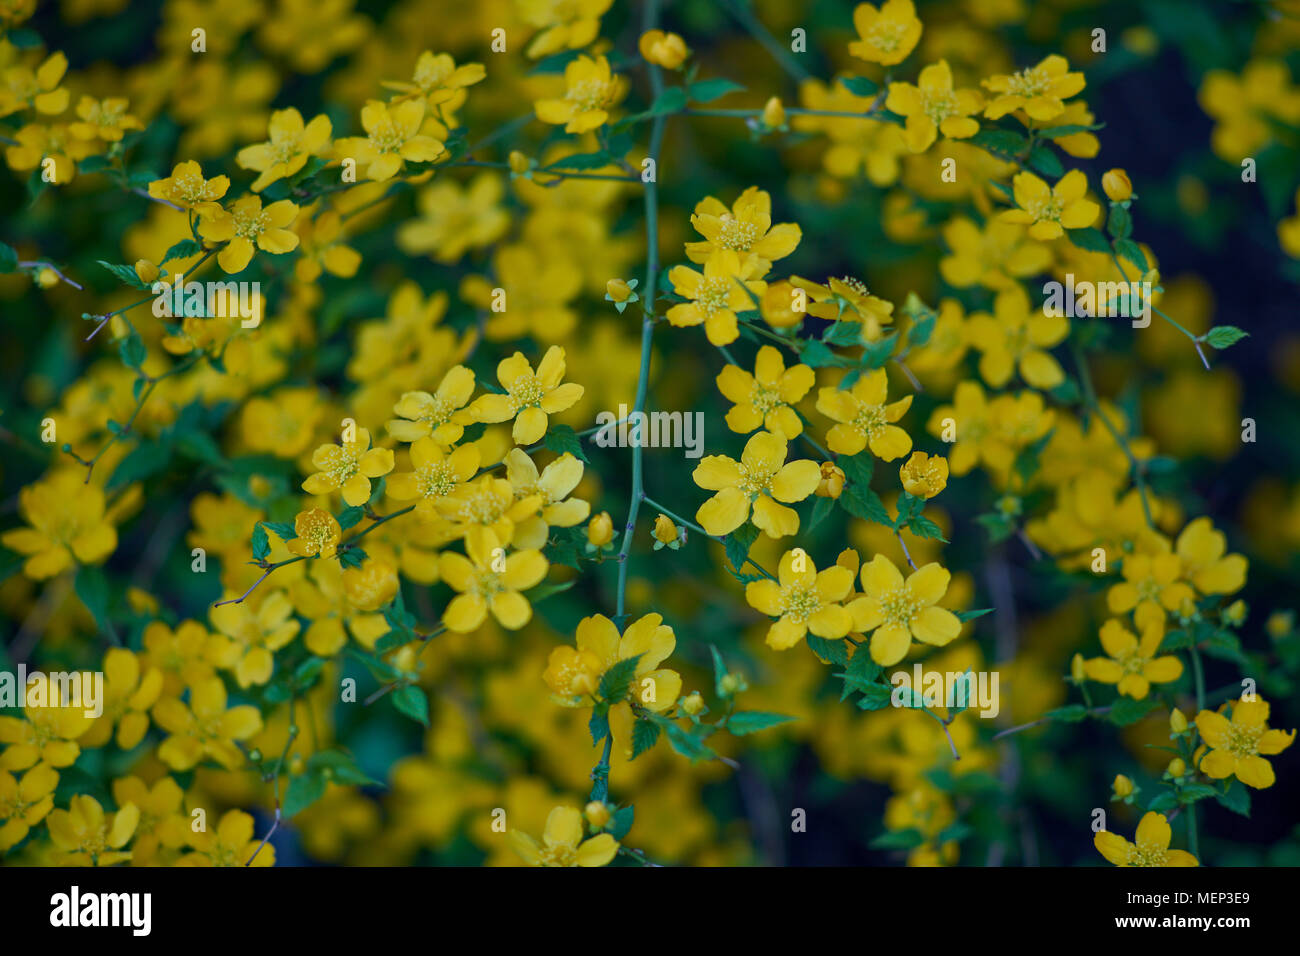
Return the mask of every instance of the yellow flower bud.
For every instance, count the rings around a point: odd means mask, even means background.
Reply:
[[[1116,776],[1113,782],[1113,791],[1115,799],[1122,799],[1132,794],[1134,790],[1133,784],[1130,778],[1122,774]]]
[[[1170,715],[1170,728],[1173,733],[1180,734],[1186,731],[1188,727],[1187,719],[1180,709],[1174,708]]]
[[[765,105],[761,117],[763,125],[770,129],[778,129],[784,127],[786,122],[786,115],[784,107],[780,99],[774,96],[770,98]]]
[[[592,518],[587,527],[587,538],[590,545],[594,548],[600,548],[611,543],[613,536],[613,525],[612,520],[608,512],[602,512]]]
[[[724,675],[719,683],[719,689],[724,696],[730,696],[740,691],[743,686],[743,682],[739,676],[729,673]]]
[[[838,499],[842,493],[846,478],[844,471],[830,461],[824,461],[821,466],[821,479],[815,491],[816,496]]]
[[[699,714],[704,709],[704,702],[702,696],[697,692],[693,692],[683,699],[681,705],[682,710],[688,714],[693,715]]]
[[[1103,189],[1108,198],[1116,202],[1120,202],[1130,199],[1132,192],[1132,185],[1126,172],[1122,169],[1117,168],[1110,170],[1103,175],[1102,180]]]
[[[1224,620],[1234,624],[1240,624],[1245,620],[1247,613],[1247,606],[1245,602],[1239,599],[1231,604],[1224,610],[1223,615]]]
[[[49,289],[58,284],[60,280],[58,274],[52,268],[44,267],[39,270],[36,274],[36,281],[39,286],[44,289]]]
[[[1290,634],[1294,621],[1294,612],[1288,611],[1275,611],[1270,615],[1265,624],[1265,630],[1273,640],[1280,640]]]
[[[949,467],[946,458],[939,456],[932,456],[920,451],[913,453],[906,463],[900,467],[900,477],[905,491],[914,496],[928,499],[934,497],[945,488],[949,473]]]
[[[797,290],[789,281],[781,280],[768,285],[761,299],[760,312],[764,320],[775,329],[795,328],[805,319],[806,311],[795,311],[796,292],[806,307],[807,293],[803,290]]]
[[[691,52],[681,36],[674,33],[657,30],[652,30],[642,34],[639,40],[638,47],[641,54],[647,61],[665,68],[675,70],[681,67]]]
[[[139,279],[145,283],[151,283],[158,279],[160,272],[159,267],[147,259],[142,258],[136,261],[134,265],[134,270]]]
[[[609,808],[605,803],[598,801],[591,801],[585,807],[584,814],[592,829],[599,830],[605,827],[611,818]]]
[[[606,291],[612,301],[617,303],[626,301],[632,293],[632,289],[626,281],[620,278],[609,279],[606,285]]]
[[[653,533],[654,538],[664,544],[672,544],[678,540],[679,532],[676,524],[664,514],[660,514],[656,517]]]
[[[530,161],[526,155],[517,150],[512,150],[508,157],[508,164],[511,171],[517,175],[522,175],[528,171],[530,167]]]
[[[1081,653],[1076,653],[1071,660],[1071,679],[1077,683],[1082,683],[1085,679],[1084,659]]]
[[[1183,758],[1173,758],[1167,767],[1167,771],[1171,777],[1178,778],[1183,776],[1186,772],[1186,766]]]

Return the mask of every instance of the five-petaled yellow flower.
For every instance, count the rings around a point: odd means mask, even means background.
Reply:
[[[1231,721],[1221,713],[1203,710],[1196,715],[1195,724],[1209,750],[1199,760],[1197,767],[1210,778],[1219,779],[1234,776],[1244,784],[1256,789],[1269,788],[1276,780],[1271,764],[1263,756],[1279,754],[1293,743],[1297,733],[1267,728],[1270,707],[1263,699],[1237,700],[1232,703]]]
[[[1170,849],[1172,832],[1165,815],[1155,812],[1147,812],[1138,824],[1134,842],[1130,843],[1127,839],[1105,830],[1094,833],[1094,846],[1112,864],[1122,867],[1194,867],[1199,865],[1197,859],[1186,851]]]
[[[704,323],[707,338],[714,346],[725,346],[739,338],[737,312],[756,309],[753,296],[762,297],[767,283],[750,277],[761,260],[751,257],[743,259],[733,249],[720,249],[712,252],[704,263],[703,274],[684,265],[675,266],[668,274],[675,293],[692,301],[672,306],[665,315],[674,327],[689,327]]]
[[[628,91],[628,82],[625,77],[612,73],[608,60],[602,55],[593,59],[585,55],[580,55],[566,66],[565,73],[566,92],[563,98],[543,99],[535,103],[537,117],[545,123],[564,126],[567,133],[584,133],[604,125],[610,118],[610,110],[624,99]]]
[[[985,109],[985,116],[995,120],[1015,110],[1023,110],[1031,120],[1042,122],[1054,119],[1066,111],[1064,100],[1082,91],[1086,82],[1083,73],[1069,72],[1068,60],[1062,56],[1054,54],[1046,57],[1036,65],[1009,75],[997,75],[981,81],[985,88],[996,94]]]
[[[323,151],[328,143],[332,132],[332,126],[328,116],[321,114],[305,124],[299,111],[293,107],[271,113],[268,131],[268,141],[243,148],[235,155],[238,166],[260,173],[250,188],[257,193],[276,180],[291,177],[301,171],[309,158]]]
[[[248,265],[254,255],[254,246],[272,254],[284,254],[296,249],[300,241],[297,234],[287,228],[297,217],[300,208],[290,200],[280,200],[263,208],[261,196],[243,196],[226,209],[208,210],[198,227],[199,235],[210,242],[226,244],[217,257],[219,265],[227,273],[239,273]]]
[[[359,166],[364,166],[366,178],[378,182],[387,181],[397,174],[404,162],[423,163],[432,161],[444,152],[444,144],[430,135],[420,134],[426,110],[424,99],[413,99],[390,105],[374,100],[368,102],[361,111],[361,121],[368,137],[354,137],[336,142],[335,156],[340,159],[354,159]]]
[[[529,445],[541,440],[549,424],[548,416],[568,409],[583,396],[584,386],[574,383],[561,383],[566,368],[564,348],[552,345],[543,357],[535,373],[522,352],[516,352],[497,365],[497,381],[505,390],[505,394],[494,393],[481,396],[470,407],[471,414],[479,421],[495,423],[514,419],[512,435],[517,445]]]
[[[730,209],[711,195],[698,202],[691,217],[691,224],[706,240],[686,243],[685,248],[688,258],[694,263],[705,264],[715,250],[731,250],[742,256],[752,256],[756,261],[754,274],[760,276],[767,272],[773,261],[790,255],[798,245],[802,235],[800,227],[794,223],[772,224],[770,194],[752,185],[740,195]]]
[[[294,554],[306,557],[330,558],[334,556],[340,539],[341,531],[340,525],[333,515],[322,509],[313,508],[298,513],[294,522],[295,536],[286,543],[288,550]]]
[[[1085,673],[1091,679],[1098,682],[1118,685],[1118,693],[1139,700],[1146,699],[1152,683],[1167,683],[1177,680],[1183,673],[1182,661],[1173,655],[1156,656],[1164,635],[1164,623],[1162,618],[1146,623],[1140,640],[1116,619],[1107,620],[1100,630],[1100,640],[1108,657],[1087,660],[1084,664]]]
[[[786,370],[780,351],[774,347],[764,345],[758,352],[753,375],[732,364],[725,365],[716,380],[720,392],[734,404],[724,420],[732,431],[743,434],[762,428],[787,441],[797,438],[803,431],[803,421],[792,406],[801,401],[815,383],[815,374],[809,366],[800,363]]]
[[[749,519],[752,511],[754,524],[773,539],[795,534],[799,527],[799,517],[796,511],[776,502],[791,503],[801,501],[814,493],[821,480],[821,471],[817,462],[805,459],[785,463],[788,447],[785,440],[767,432],[760,432],[748,439],[739,462],[725,456],[715,455],[705,457],[693,472],[693,480],[700,488],[718,492],[697,509],[696,518],[710,536],[729,534]]]
[[[957,637],[961,629],[961,621],[949,610],[936,606],[946,593],[951,576],[949,571],[937,563],[929,563],[912,572],[905,580],[896,566],[883,554],[879,554],[861,568],[861,579],[864,595],[846,606],[853,620],[853,631],[865,633],[871,631],[870,652],[872,659],[882,666],[890,666],[902,660],[909,650],[913,638],[933,646],[944,646]]]
[[[978,120],[971,118],[983,108],[983,97],[975,90],[954,90],[951,70],[946,60],[941,60],[922,69],[917,85],[904,82],[890,83],[885,108],[906,118],[905,134],[908,147],[912,152],[921,153],[932,145],[940,132],[949,139],[964,139],[974,136],[979,130]]]
[[[947,459],[939,455],[931,456],[924,452],[916,451],[900,468],[900,479],[905,491],[915,497],[928,499],[936,496],[945,488],[949,474],[949,467]]]
[[[1064,382],[1064,372],[1059,363],[1047,350],[1063,341],[1069,333],[1069,321],[1062,315],[1049,315],[1038,309],[1031,309],[1028,297],[1021,285],[1015,284],[999,292],[994,301],[994,314],[976,313],[969,318],[967,332],[970,342],[982,353],[979,366],[981,376],[990,386],[1003,387],[1017,368],[1024,381],[1038,389],[1050,389]]]
[[[428,520],[437,516],[437,504],[474,476],[480,466],[481,454],[475,445],[469,444],[455,448],[449,454],[433,437],[423,437],[413,442],[410,447],[412,471],[393,474],[386,479],[386,492],[397,501],[416,501],[416,511]]]
[[[522,550],[507,556],[499,538],[489,529],[479,529],[465,537],[468,557],[447,550],[438,557],[441,579],[458,593],[447,606],[442,618],[448,629],[460,633],[469,633],[481,626],[489,612],[504,628],[516,630],[528,623],[532,615],[531,605],[520,592],[537,585],[546,575],[549,565],[539,550]]]
[[[777,651],[794,647],[810,631],[816,636],[827,639],[843,638],[850,631],[853,622],[850,613],[840,603],[849,593],[853,584],[853,571],[837,564],[818,572],[811,558],[800,549],[794,549],[783,555],[778,570],[778,581],[764,579],[748,583],[746,587],[746,601],[763,614],[778,618],[767,631],[766,643]]]
[[[607,865],[617,854],[619,845],[612,835],[605,833],[584,840],[583,821],[580,811],[570,807],[555,807],[547,817],[541,845],[532,837],[517,830],[511,830],[509,836],[512,845],[521,858],[530,866],[565,867],[598,867]]]
[[[71,799],[68,810],[56,809],[49,816],[47,823],[51,839],[57,848],[70,856],[61,861],[66,865],[79,865],[108,866],[130,859],[132,854],[123,849],[133,836],[140,818],[139,808],[128,802],[109,818],[97,800],[85,794],[74,794]]]
[[[912,438],[896,424],[911,406],[912,395],[887,404],[887,375],[884,369],[875,369],[861,376],[848,391],[829,386],[820,389],[816,406],[818,411],[837,423],[828,431],[827,440],[830,450],[838,454],[852,456],[869,447],[874,456],[889,462],[905,455],[912,449]]]
[[[394,414],[400,417],[388,421],[387,426],[390,435],[400,441],[412,442],[429,435],[442,446],[447,447],[459,441],[464,431],[464,426],[473,422],[473,417],[465,408],[473,393],[475,382],[474,372],[458,364],[447,371],[435,392],[415,391],[404,393],[394,408]]]
[[[879,9],[868,3],[861,3],[854,9],[853,20],[859,38],[848,46],[850,54],[869,62],[890,66],[901,63],[916,46],[922,33],[922,22],[917,18],[913,0],[887,0]]]
[[[1015,176],[1013,182],[1015,202],[1018,208],[1005,210],[1000,215],[1003,221],[1027,225],[1030,236],[1042,240],[1054,240],[1064,235],[1064,229],[1077,229],[1091,226],[1100,211],[1099,204],[1084,198],[1087,191],[1087,177],[1079,170],[1070,170],[1052,187],[1031,172],[1021,172]]]
[[[318,470],[303,481],[301,488],[309,494],[323,495],[341,488],[344,503],[354,507],[364,505],[371,496],[371,479],[388,474],[395,466],[393,451],[383,448],[371,448],[371,436],[366,428],[356,428],[354,440],[346,440],[336,445],[321,445],[313,452],[312,463]]]

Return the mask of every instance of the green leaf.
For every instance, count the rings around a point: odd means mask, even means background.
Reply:
[[[1184,785],[1179,792],[1178,802],[1185,805],[1219,795],[1215,788],[1203,783],[1192,782]]]
[[[287,522],[262,522],[266,529],[275,534],[283,541],[287,542],[297,537],[297,535],[294,524]]]
[[[139,369],[147,357],[147,351],[142,339],[133,327],[128,326],[128,331],[119,344],[119,354],[124,364],[133,369]]]
[[[843,639],[833,640],[825,639],[809,633],[806,637],[806,641],[815,654],[820,658],[845,667],[849,662],[846,643]]]
[[[348,546],[347,548],[338,552],[338,557],[341,565],[344,569],[355,568],[359,568],[364,562],[368,556],[364,550],[359,547],[353,546]]]
[[[800,359],[802,363],[814,369],[819,368],[839,366],[846,364],[845,359],[834,354],[828,346],[821,341],[813,339],[806,342],[800,353]]]
[[[1108,715],[1109,721],[1118,726],[1127,726],[1137,722],[1147,715],[1158,703],[1150,698],[1141,701],[1122,696],[1112,706]]]
[[[0,242],[0,274],[11,273],[17,271],[18,257],[16,250],[7,244]]]
[[[317,771],[323,779],[333,781],[337,783],[364,786],[379,786],[380,782],[370,777],[359,768],[351,755],[336,749],[319,751],[308,760],[308,771]]]
[[[848,513],[856,517],[892,528],[893,520],[880,498],[874,491],[865,485],[853,484],[845,487],[838,501]]]
[[[1087,717],[1087,708],[1079,704],[1074,704],[1053,709],[1044,714],[1044,719],[1072,723],[1080,722]]]
[[[735,735],[745,735],[785,723],[796,719],[792,717],[771,712],[749,711],[733,713],[727,721],[725,728]]]
[[[630,805],[619,809],[612,814],[610,820],[605,829],[616,840],[621,841],[631,829],[634,821],[634,807]]]
[[[98,263],[110,272],[124,284],[139,290],[149,290],[150,286],[142,281],[131,266],[111,263],[103,260],[97,260]]]
[[[866,487],[870,484],[874,471],[874,457],[869,453],[865,451],[853,456],[838,456],[835,463],[844,472],[847,484]]]
[[[879,90],[879,85],[867,77],[857,76],[841,76],[840,81],[844,87],[856,96],[866,98],[874,98]]]
[[[883,367],[892,355],[898,340],[897,334],[892,334],[880,340],[865,344],[861,360],[862,367],[871,370]]]
[[[1249,790],[1244,784],[1228,781],[1224,792],[1215,792],[1215,799],[1223,806],[1233,812],[1248,818],[1250,817],[1251,801]]]
[[[660,737],[660,727],[650,720],[638,719],[634,722],[632,734],[632,759],[636,759],[636,757],[653,747]]]
[[[189,258],[198,255],[202,252],[202,245],[193,239],[185,239],[176,243],[169,248],[165,254],[160,265],[164,265],[170,261]]]
[[[107,580],[101,568],[90,566],[82,566],[77,570],[74,582],[74,591],[93,617],[100,631],[115,636],[116,631],[109,617],[109,604],[110,594]]]
[[[861,344],[862,328],[861,323],[849,321],[838,321],[828,326],[821,340],[831,345],[846,346],[857,346]]]
[[[627,696],[630,684],[635,675],[637,663],[642,654],[620,660],[613,665],[601,676],[596,696],[603,701],[615,702],[623,700]]]
[[[809,519],[804,527],[805,533],[810,532],[816,527],[830,514],[834,507],[834,499],[823,496],[817,496]]]
[[[354,526],[361,520],[365,513],[365,506],[350,506],[343,509],[338,516],[337,520],[341,530],[347,530]]]
[[[558,454],[569,453],[584,463],[590,463],[583,449],[581,440],[571,426],[560,424],[553,424],[542,439],[544,447]]]
[[[538,167],[542,171],[561,170],[584,171],[602,168],[616,162],[608,152],[601,151],[566,156],[544,167]]]
[[[1241,339],[1250,334],[1234,326],[1228,325],[1226,326],[1214,326],[1205,336],[1205,341],[1216,349],[1225,349],[1231,346]]]
[[[997,543],[1009,537],[1015,530],[1015,526],[1007,516],[998,512],[993,512],[977,515],[975,520],[988,531],[991,543]]]
[[[1148,811],[1155,812],[1162,812],[1166,813],[1174,808],[1179,804],[1176,795],[1171,791],[1166,790],[1157,795],[1148,806]]]
[[[985,608],[981,609],[955,612],[959,620],[963,622],[981,617],[994,611],[994,608]]]
[[[138,445],[122,459],[114,471],[106,486],[107,490],[114,490],[136,481],[139,481],[165,470],[172,457],[172,449],[169,444],[145,440]]]
[[[1132,220],[1129,211],[1123,205],[1117,204],[1112,206],[1107,223],[1107,229],[1110,235],[1117,239],[1125,239],[1131,235],[1132,227]]]
[[[715,692],[718,697],[723,697],[724,695],[722,683],[723,679],[728,673],[723,659],[720,653],[715,646],[711,644],[710,651],[714,669],[715,688]]]
[[[1041,173],[1054,179],[1063,176],[1065,171],[1056,153],[1048,145],[1040,144],[1035,146],[1028,156],[1027,162],[1030,167]]]
[[[610,727],[608,719],[609,704],[603,701],[594,707],[589,723],[589,732],[591,736],[593,745],[598,744],[610,734]]]
[[[759,531],[755,526],[747,522],[725,537],[725,547],[726,555],[736,573],[740,573],[746,562],[751,546],[758,537]]]
[[[680,726],[665,718],[660,718],[656,721],[666,733],[670,744],[675,751],[691,760],[692,763],[705,759],[711,759],[717,755],[696,735],[684,730]]]
[[[863,694],[856,704],[860,709],[872,711],[882,709],[891,704],[893,688],[889,685],[883,684],[872,684],[863,689]]]
[[[1242,651],[1240,639],[1230,631],[1218,630],[1208,636],[1200,645],[1206,654],[1217,659],[1230,661],[1249,668],[1249,662]]]
[[[680,87],[671,87],[666,89],[656,98],[649,111],[644,115],[651,117],[677,112],[685,108],[687,101],[687,93]]]
[[[265,559],[270,553],[270,547],[266,529],[260,521],[255,526],[252,533],[251,542],[252,553],[255,560]]]
[[[392,693],[393,703],[399,712],[428,727],[429,723],[429,712],[427,695],[420,687],[413,685],[407,685]]]
[[[691,101],[705,103],[711,102],[731,93],[746,90],[744,86],[726,78],[713,78],[692,83],[689,88],[688,96]]]
[[[1066,235],[1075,246],[1088,251],[1104,253],[1109,253],[1111,249],[1109,242],[1099,230],[1093,227],[1088,227],[1081,229],[1065,229]]]
[[[1086,132],[1091,132],[1103,128],[1105,124],[1084,125],[1074,124],[1065,125],[1047,128],[1037,131],[1040,138],[1053,140]]]
[[[29,49],[38,47],[43,44],[42,38],[35,30],[25,28],[8,31],[5,38],[15,47],[19,49]]]
[[[290,818],[313,804],[324,795],[326,785],[325,780],[319,773],[309,772],[298,776],[291,777],[287,786],[281,812],[286,818]]]
[[[1149,267],[1140,247],[1136,242],[1129,238],[1115,239],[1115,250],[1119,256],[1134,265],[1139,271],[1138,279],[1148,271]]]
[[[890,524],[897,531],[922,513],[926,499],[914,496],[907,491],[903,491],[897,501],[898,515]]]
[[[924,539],[935,539],[947,544],[947,539],[943,536],[941,528],[933,521],[923,515],[917,515],[908,522],[907,527],[916,537]]]
[[[870,842],[870,847],[874,849],[897,850],[911,850],[924,843],[924,836],[918,829],[908,828],[903,830],[887,832],[877,837]]]
[[[963,141],[1000,157],[1009,159],[1014,158],[1027,147],[1028,141],[1022,134],[1004,130],[988,130],[982,129],[973,136]]]

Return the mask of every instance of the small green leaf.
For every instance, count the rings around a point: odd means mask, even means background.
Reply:
[[[1149,267],[1140,247],[1136,242],[1128,238],[1115,239],[1114,247],[1119,256],[1134,265],[1139,272],[1138,280],[1148,271]]]
[[[660,737],[660,729],[658,725],[651,721],[643,719],[637,719],[633,726],[632,739],[633,759],[653,747]]]
[[[261,560],[267,558],[270,552],[270,547],[266,529],[261,522],[256,524],[252,533],[251,544],[252,552],[254,560]]]
[[[581,440],[571,426],[560,424],[553,424],[542,439],[544,447],[558,454],[570,453],[576,458],[585,463],[590,463],[583,449]]]
[[[612,665],[601,677],[597,692],[598,698],[603,701],[615,702],[623,700],[627,695],[630,683],[635,675],[637,663],[642,655],[636,655],[621,660]]]
[[[420,687],[413,685],[407,685],[394,692],[392,696],[394,705],[399,712],[424,725],[429,726],[429,712],[427,695]]]
[[[1030,167],[1041,173],[1054,179],[1063,176],[1065,171],[1057,155],[1051,148],[1044,144],[1038,144],[1030,153],[1027,162]]]
[[[841,76],[840,81],[844,87],[857,97],[872,98],[876,96],[879,90],[879,85],[867,77],[857,76]]]
[[[1205,336],[1205,341],[1215,348],[1220,350],[1228,348],[1250,334],[1237,327],[1228,325],[1229,326],[1214,326]]]
[[[354,526],[361,520],[365,513],[365,508],[362,506],[350,506],[345,508],[338,516],[337,520],[341,530],[347,530]]]
[[[168,262],[180,259],[186,259],[200,254],[202,250],[201,244],[192,239],[185,239],[174,244],[166,252],[160,264],[164,265]]]
[[[0,242],[0,274],[16,272],[17,266],[19,260],[16,250],[7,244]]]
[[[1091,227],[1079,229],[1065,229],[1066,235],[1075,246],[1088,251],[1104,253],[1108,253],[1112,250],[1106,238],[1098,229]]]
[[[924,843],[924,837],[918,829],[908,828],[903,830],[887,832],[877,837],[870,842],[870,847],[874,849],[899,850],[911,850]]]
[[[652,117],[677,112],[685,108],[687,101],[687,93],[680,87],[671,87],[661,92],[645,116]]]
[[[1087,708],[1078,704],[1074,704],[1050,710],[1044,714],[1044,719],[1072,723],[1079,722],[1087,718]]]
[[[111,263],[101,260],[96,261],[126,285],[139,290],[150,290],[150,285],[145,284],[139,277],[131,266]]]
[[[725,728],[735,735],[746,735],[796,719],[790,716],[767,712],[753,711],[733,713],[727,721]]]
[[[712,78],[705,80],[698,81],[690,85],[688,96],[691,101],[705,103],[711,102],[731,93],[745,90],[744,86],[726,78]]]
[[[1118,726],[1127,726],[1137,722],[1147,715],[1158,704],[1150,698],[1141,701],[1122,696],[1112,706],[1108,715],[1109,721]]]
[[[309,772],[289,779],[281,811],[286,818],[290,818],[313,804],[323,796],[325,791],[325,780],[319,773]]]

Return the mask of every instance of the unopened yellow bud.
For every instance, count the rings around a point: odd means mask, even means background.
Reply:
[[[1122,774],[1116,776],[1113,782],[1113,792],[1116,799],[1122,799],[1132,794],[1134,790],[1133,784],[1130,778]]]
[[[598,801],[591,801],[585,807],[584,814],[591,827],[596,830],[603,829],[608,823],[611,818],[609,808],[605,803]]]
[[[679,69],[690,55],[690,51],[682,37],[674,33],[657,30],[644,32],[639,40],[638,47],[641,54],[649,62],[668,69]]]
[[[945,488],[949,473],[949,466],[946,458],[939,456],[932,456],[920,451],[913,453],[906,463],[900,467],[900,478],[905,491],[914,496],[927,499],[934,497]]]
[[[1223,615],[1224,620],[1230,623],[1239,624],[1245,620],[1247,613],[1247,604],[1242,600],[1237,600],[1230,605],[1224,610]]]
[[[1167,767],[1167,771],[1171,777],[1178,778],[1182,777],[1186,772],[1186,764],[1182,758],[1173,758]]]
[[[1110,170],[1103,175],[1102,180],[1103,189],[1108,198],[1116,202],[1121,202],[1130,199],[1132,192],[1132,184],[1124,169],[1115,168]]]
[[[611,543],[613,536],[613,525],[612,520],[608,512],[602,512],[591,519],[587,527],[587,537],[589,544],[595,548],[600,548]]]
[[[697,692],[693,692],[682,700],[681,707],[684,712],[690,715],[698,715],[704,708],[704,702],[702,696]]]
[[[158,279],[160,272],[159,267],[147,259],[142,258],[136,261],[134,265],[134,270],[139,279],[145,283],[151,283]]]
[[[741,689],[742,683],[741,679],[736,675],[729,673],[724,675],[719,683],[719,689],[724,696],[730,696],[736,693]]]
[[[664,544],[672,544],[678,540],[679,532],[676,524],[664,514],[660,514],[656,517],[653,533],[654,538]]]
[[[1175,734],[1180,734],[1186,731],[1188,727],[1187,719],[1180,709],[1174,708],[1170,715],[1170,729]]]
[[[526,155],[517,150],[512,150],[508,157],[508,165],[512,172],[517,175],[522,175],[528,171],[530,167],[530,161]]]
[[[816,496],[838,499],[843,491],[846,478],[844,471],[832,462],[826,461],[821,464],[821,479],[815,491]]]
[[[48,267],[43,267],[37,272],[35,277],[38,285],[44,289],[48,289],[57,285],[60,282],[58,273]]]
[[[606,291],[611,300],[617,303],[626,301],[632,293],[632,289],[626,281],[620,278],[609,279],[606,285]]]
[[[1071,679],[1077,683],[1082,683],[1085,679],[1085,674],[1084,659],[1081,653],[1076,653],[1071,660]]]
[[[786,114],[785,109],[780,99],[774,96],[770,98],[764,106],[761,119],[764,126],[770,129],[784,128],[786,121]]]

